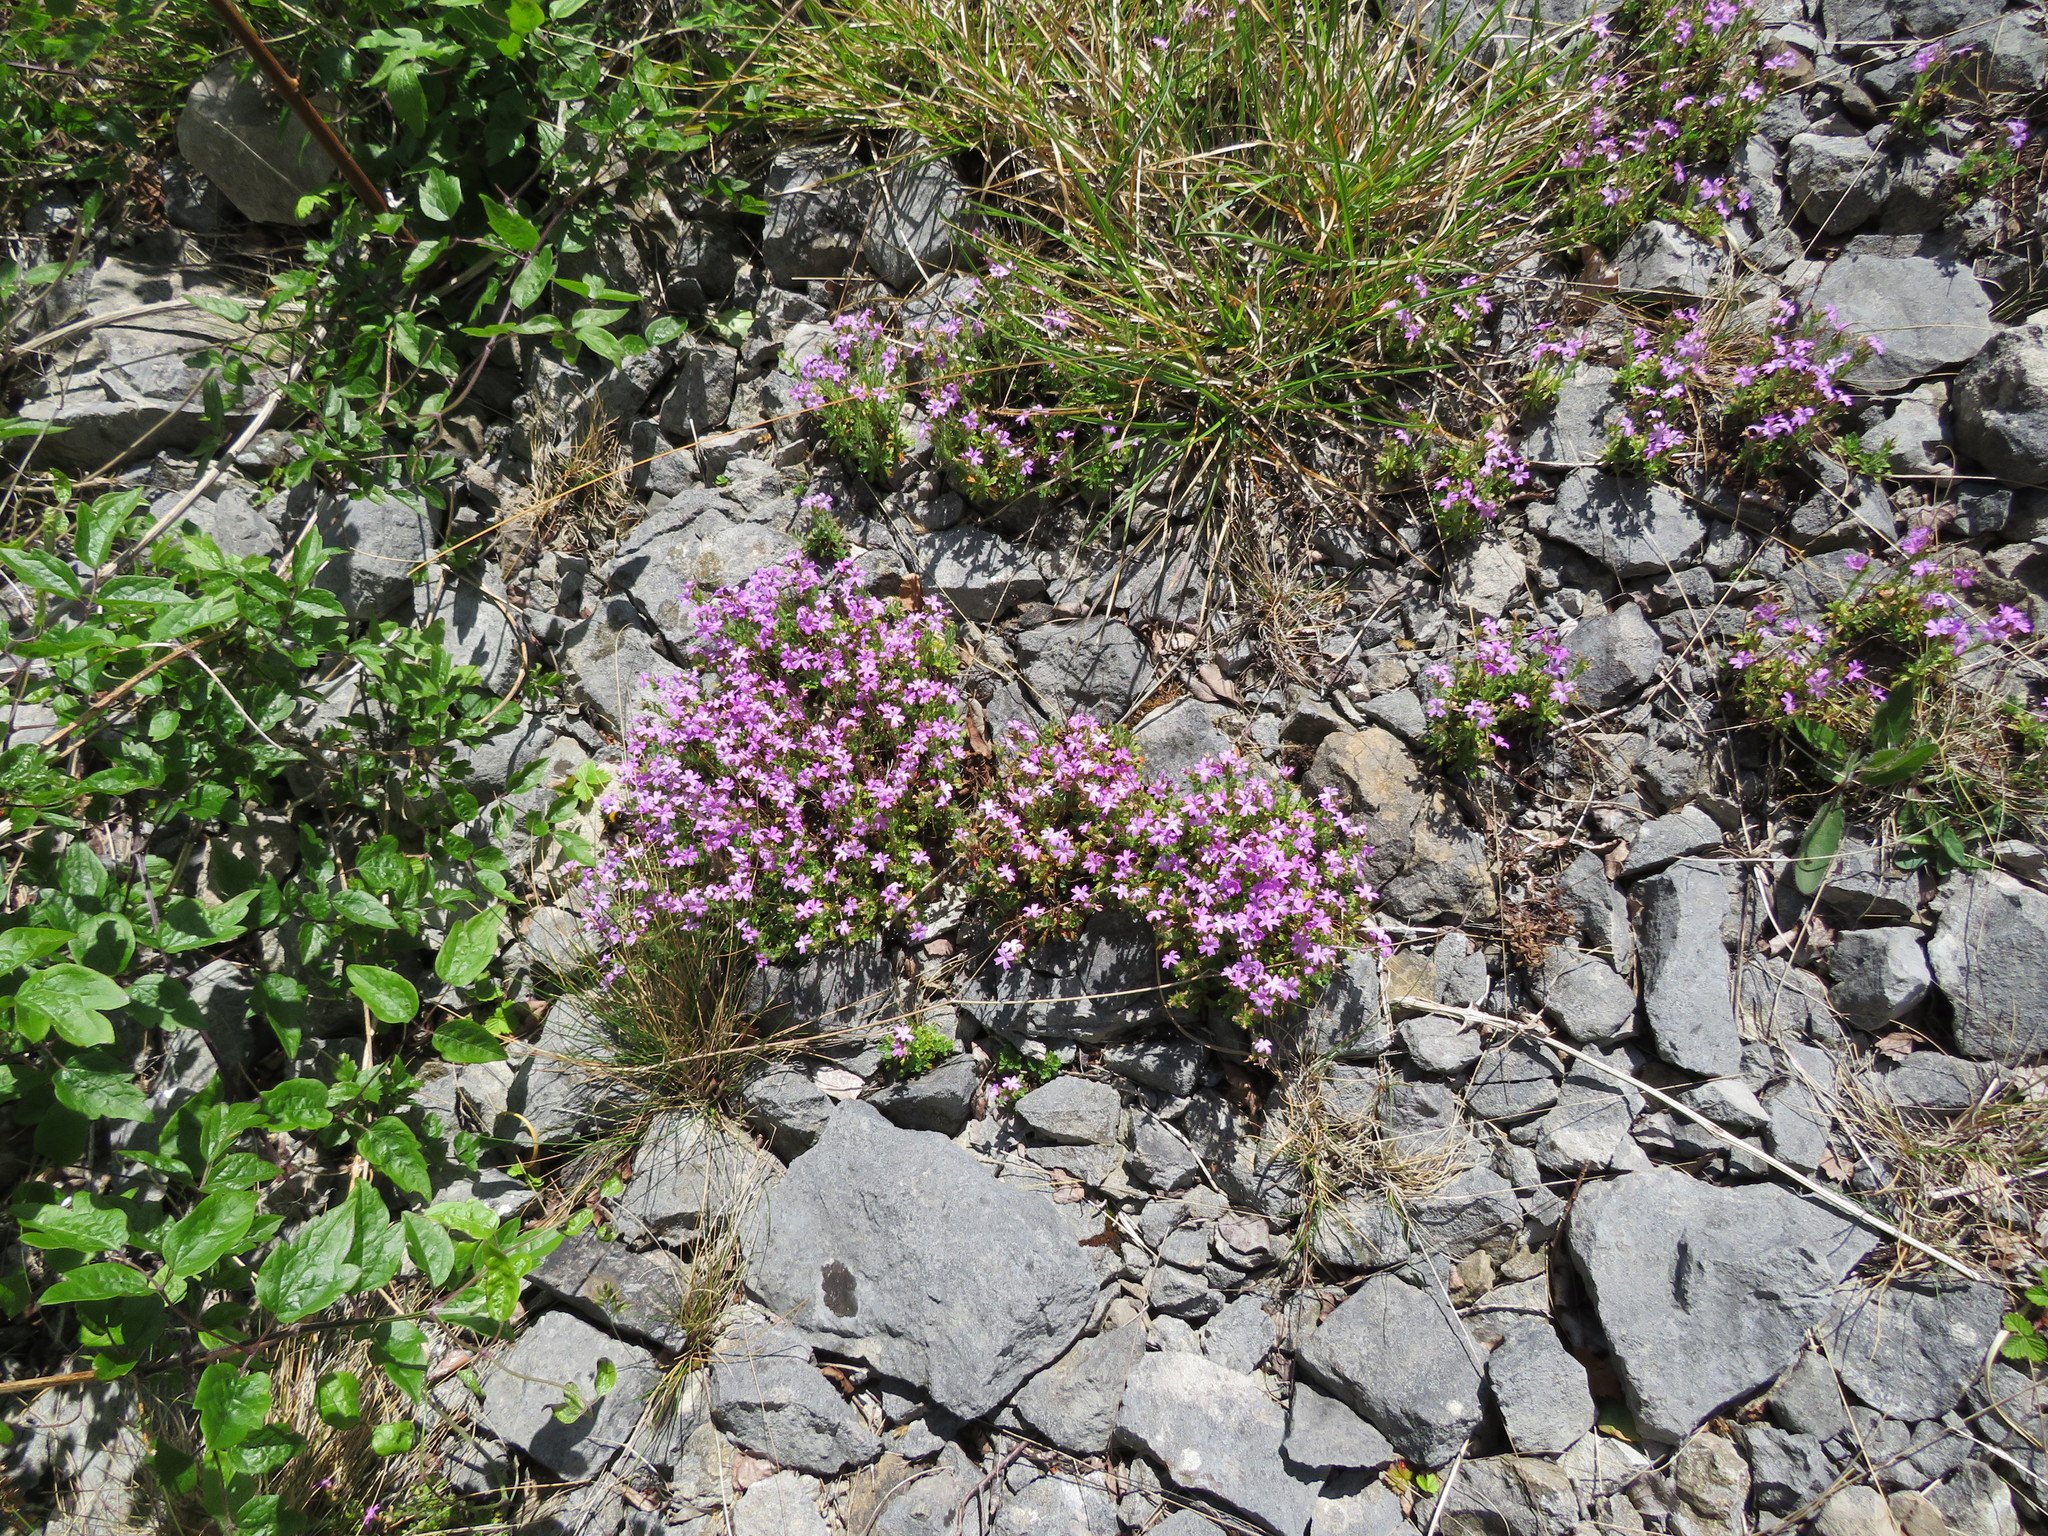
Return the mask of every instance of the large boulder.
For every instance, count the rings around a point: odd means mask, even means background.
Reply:
[[[1980,870],[1954,877],[1943,889],[1943,909],[1927,954],[1935,977],[1953,1006],[1955,1042],[1963,1055],[2018,1065],[2039,1058],[2048,1048],[2048,896],[1999,870]]]
[[[299,216],[299,200],[336,178],[336,168],[326,152],[313,142],[310,133],[254,75],[244,77],[232,62],[222,62],[192,86],[177,125],[178,147],[184,159],[213,183],[244,217],[259,223],[303,225],[325,215]]]
[[[856,1101],[842,1105],[815,1146],[795,1160],[768,1199],[765,1237],[746,1278],[750,1295],[820,1350],[861,1360],[888,1376],[910,1383],[947,1411],[969,1420],[988,1414],[1036,1372],[1062,1356],[1090,1319],[1097,1289],[1094,1270],[1050,1199],[1036,1190],[997,1180],[970,1154],[938,1134],[897,1129],[870,1106]]]
[[[1360,731],[1335,731],[1324,739],[1304,781],[1311,794],[1334,786],[1353,813],[1365,816],[1375,853],[1370,868],[1392,912],[1403,918],[1421,919],[1449,913],[1480,919],[1499,910],[1485,838],[1462,820],[1449,796],[1429,782],[1415,758],[1394,734],[1376,726]]]
[[[1998,479],[2024,485],[2048,485],[2048,323],[2036,322],[2000,333],[1973,358],[1956,379],[1952,394],[1958,444]]]
[[[1807,1199],[1775,1186],[1718,1187],[1669,1168],[1658,1168],[1583,1187],[1573,1207],[1568,1234],[1571,1254],[1590,1291],[1629,1403],[1641,1430],[1653,1439],[1679,1443],[1706,1419],[1764,1387],[1791,1366],[1808,1331],[1825,1316],[1836,1285],[1876,1242],[1874,1234]]]

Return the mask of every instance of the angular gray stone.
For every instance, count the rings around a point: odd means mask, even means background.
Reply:
[[[203,496],[183,514],[180,529],[189,528],[207,535],[224,554],[237,557],[256,554],[272,559],[283,552],[284,546],[278,527],[265,510],[257,507],[245,485],[235,482],[217,486],[211,495]],[[168,512],[170,506],[183,497],[181,493],[167,493],[150,507],[152,521]]]
[[[1316,1262],[1327,1269],[1345,1272],[1385,1268],[1408,1260],[1414,1252],[1404,1221],[1383,1196],[1367,1194],[1319,1208],[1310,1236],[1310,1252]]]
[[[1656,677],[1664,659],[1663,640],[1635,603],[1622,603],[1614,612],[1582,621],[1564,641],[1573,659],[1586,664],[1574,679],[1580,698],[1589,709],[1602,710],[1630,701]]]
[[[1500,617],[1515,598],[1525,592],[1528,578],[1524,558],[1509,540],[1498,536],[1477,541],[1452,567],[1446,591],[1447,600],[1454,609],[1487,617]]]
[[[992,1536],[1093,1536],[1118,1536],[1117,1503],[1099,1477],[1089,1480],[1063,1474],[1050,1474],[1033,1479],[1020,1488],[1014,1488],[998,1509],[991,1530]]]
[[[1981,1102],[1987,1089],[1997,1081],[1998,1069],[1990,1064],[1965,1059],[1934,1051],[1915,1050],[1903,1060],[1882,1067],[1868,1082],[1872,1092],[1896,1108],[1933,1113],[1960,1113]]]
[[[1008,1037],[1095,1044],[1117,1039],[1165,1018],[1155,948],[1149,928],[1121,914],[1106,913],[1092,917],[1076,937],[1043,943],[1006,971],[987,964],[961,989],[960,1006],[985,1030]]]
[[[676,356],[675,379],[662,403],[657,420],[660,431],[668,441],[686,448],[718,433],[726,425],[733,406],[738,377],[738,354],[735,348],[693,339],[680,344]]]
[[[972,1057],[962,1054],[951,1057],[925,1074],[887,1085],[867,1098],[869,1102],[895,1124],[905,1129],[931,1131],[951,1138],[964,1130],[971,1114],[973,1098],[980,1085],[980,1067]]]
[[[1146,1333],[1141,1321],[1085,1338],[1060,1359],[1027,1381],[1011,1403],[1020,1418],[1055,1446],[1077,1456],[1099,1456],[1108,1450],[1126,1380],[1146,1351]]]
[[[1121,1095],[1106,1084],[1066,1073],[1017,1099],[1013,1109],[1029,1128],[1050,1141],[1065,1145],[1110,1145],[1117,1140],[1122,1107]]]
[[[963,618],[982,623],[990,622],[1018,604],[1042,600],[1048,594],[1045,579],[1025,551],[983,528],[961,526],[926,536],[920,548],[920,567],[925,590],[944,598]]]
[[[762,255],[775,282],[785,287],[803,279],[836,277],[848,271],[861,244],[876,192],[872,174],[847,152],[833,147],[798,147],[780,152],[770,165],[764,189],[767,211],[762,237]]]
[[[618,1242],[605,1240],[586,1232],[568,1237],[529,1275],[528,1283],[599,1325],[660,1348],[679,1352],[690,1347],[690,1337],[677,1321],[689,1274],[673,1257],[659,1250],[639,1254]]]
[[[1844,234],[1874,220],[1890,189],[1889,165],[1885,155],[1862,138],[1801,132],[1793,137],[1787,149],[1784,175],[1794,210],[1826,233]]]
[[[1525,455],[1535,462],[1586,467],[1598,462],[1606,452],[1610,430],[1622,408],[1614,392],[1615,370],[1582,361],[1567,375],[1549,412],[1530,430],[1521,447]]]
[[[1067,1350],[1090,1318],[1096,1294],[1095,1271],[1057,1210],[1042,1193],[995,1179],[969,1153],[936,1134],[899,1130],[865,1103],[843,1103],[814,1148],[797,1158],[768,1199],[765,1237],[747,1276],[748,1293],[820,1349],[861,1359],[877,1370],[921,1388],[932,1401],[963,1418],[980,1418]]]
[[[2001,332],[1979,351],[1956,378],[1952,391],[1958,445],[2000,480],[2021,485],[2048,485],[2048,324],[2037,321]]]
[[[1833,1461],[1820,1439],[1764,1424],[1752,1424],[1741,1427],[1739,1437],[1751,1471],[1751,1495],[1759,1511],[1780,1515],[1789,1514],[1830,1487],[1835,1475]]]
[[[1558,897],[1564,908],[1577,920],[1579,941],[1583,947],[1605,955],[1617,972],[1626,974],[1634,958],[1634,935],[1629,919],[1626,900],[1606,876],[1602,859],[1590,852],[1584,852],[1567,867],[1558,885]]]
[[[1318,998],[1307,1011],[1298,1028],[1290,1027],[1284,1036],[1293,1057],[1303,1063],[1329,1059],[1339,1061],[1370,1060],[1384,1054],[1394,1041],[1394,1031],[1382,997],[1379,956],[1368,949],[1347,953]]]
[[[1384,1466],[1397,1459],[1399,1454],[1381,1433],[1340,1400],[1320,1392],[1305,1382],[1296,1382],[1289,1407],[1285,1453],[1288,1459],[1305,1467],[1337,1469],[1371,1469]]]
[[[1633,1116],[1625,1099],[1610,1093],[1573,1091],[1568,1087],[1565,1097],[1536,1123],[1535,1156],[1540,1166],[1549,1173],[1575,1177],[1607,1169],[1627,1137]]]
[[[1607,1043],[1634,1032],[1637,1001],[1635,991],[1604,959],[1571,946],[1555,944],[1546,949],[1540,979],[1540,994],[1545,1016],[1569,1038],[1578,1043]]]
[[[1850,930],[1840,934],[1827,959],[1834,982],[1829,995],[1834,1006],[1854,1022],[1871,1028],[1906,1018],[1917,1009],[1931,987],[1932,979],[1919,930],[1907,927]]]
[[[1121,622],[1111,619],[1087,619],[1075,623],[1043,625],[1021,631],[1013,641],[1026,680],[1057,719],[1079,715],[1114,724],[1151,689],[1153,674],[1146,645]]]
[[[1099,1057],[1102,1067],[1141,1085],[1172,1097],[1184,1097],[1196,1089],[1208,1064],[1208,1051],[1203,1047],[1190,1041],[1154,1040],[1106,1046]]]
[[[1731,996],[1731,965],[1721,932],[1731,895],[1731,877],[1724,867],[1700,860],[1684,859],[1640,883],[1641,912],[1637,932],[1643,975],[1644,1013],[1659,1056],[1674,1066],[1704,1076],[1732,1076],[1741,1069],[1742,1045]]]
[[[1692,805],[1648,822],[1638,829],[1620,876],[1626,881],[1661,870],[1679,858],[1712,850],[1720,846],[1724,835],[1719,825],[1703,811]]]
[[[1557,1101],[1563,1071],[1555,1054],[1534,1040],[1515,1040],[1486,1052],[1475,1070],[1467,1089],[1466,1102],[1473,1115],[1483,1120],[1500,1121],[1520,1119],[1543,1112]]]
[[[1813,305],[1831,305],[1850,337],[1873,336],[1885,350],[1845,369],[1839,377],[1854,387],[1876,390],[1896,389],[1975,357],[1994,335],[1991,297],[1969,266],[1953,260],[1916,256],[1896,257],[1852,247],[1828,265],[1810,295]]]
[[[1890,1418],[1908,1421],[1934,1420],[1951,1409],[1980,1371],[2008,1304],[1999,1287],[1965,1281],[1929,1281],[1900,1280],[1872,1289],[1855,1289],[1841,1297],[1820,1336],[1828,1357],[1843,1381],[1855,1395]]]
[[[1460,1172],[1433,1194],[1413,1197],[1407,1203],[1407,1214],[1414,1241],[1422,1252],[1459,1260],[1479,1248],[1500,1242],[1520,1230],[1523,1213],[1509,1181],[1488,1167],[1478,1166]]]
[[[794,1331],[746,1308],[739,1308],[713,1353],[710,1375],[710,1409],[713,1422],[741,1447],[782,1467],[828,1477],[872,1461],[881,1451],[881,1442],[856,1411],[816,1368],[809,1349]]]
[[[428,622],[443,624],[443,645],[454,664],[477,667],[483,688],[502,696],[517,680],[524,647],[501,605],[506,599],[494,573],[486,577],[484,587],[465,582],[442,583],[428,610]],[[501,590],[487,590],[495,583]]]
[[[1311,1525],[1315,1536],[1416,1536],[1416,1527],[1403,1516],[1401,1498],[1381,1480],[1364,1473],[1334,1477],[1319,1496]]]
[[[644,678],[673,674],[676,668],[655,649],[654,640],[628,597],[616,596],[605,599],[591,616],[570,629],[560,644],[562,666],[572,697],[591,712],[603,726],[623,733],[645,698]]]
[[[1874,1486],[1862,1485],[1844,1488],[1830,1495],[1813,1519],[1813,1529],[1817,1536],[1899,1536],[1899,1528],[1892,1518],[1883,1493]]]
[[[868,265],[898,292],[913,288],[927,276],[946,267],[952,258],[953,223],[966,208],[967,192],[951,163],[927,146],[910,139],[896,145],[900,158],[883,172],[861,247]]]
[[[1574,472],[1558,489],[1553,502],[1531,507],[1531,527],[1545,536],[1571,546],[1624,579],[1653,574],[1662,575],[1684,564],[1696,553],[1705,537],[1705,525],[1694,510],[1675,490],[1659,482],[1615,477],[1588,467]]]
[[[615,557],[600,573],[610,590],[628,595],[671,645],[684,645],[694,639],[694,626],[687,624],[683,606],[703,589],[734,586],[798,553],[795,539],[768,524],[736,521],[727,514],[737,509],[709,492],[691,491],[672,499],[669,508],[644,520],[624,538]]]
[[[1148,1111],[1134,1110],[1132,1119],[1131,1148],[1125,1159],[1125,1168],[1133,1180],[1142,1187],[1164,1194],[1174,1192],[1196,1182],[1201,1176],[1201,1163],[1187,1143],[1168,1126]]]
[[[1371,1277],[1315,1328],[1298,1350],[1297,1363],[1313,1382],[1351,1407],[1381,1432],[1406,1459],[1429,1469],[1442,1465],[1455,1456],[1481,1422],[1481,1368],[1473,1362],[1474,1346],[1437,1297],[1391,1273]]]
[[[1707,297],[1724,260],[1721,251],[1682,226],[1662,221],[1652,221],[1639,227],[1624,241],[1613,262],[1623,292]]]
[[[732,1536],[832,1536],[833,1529],[825,1520],[817,1504],[821,1486],[816,1478],[796,1471],[781,1471],[750,1485],[732,1505],[730,1515]]]
[[[327,545],[338,550],[315,577],[315,584],[334,595],[355,621],[370,622],[410,605],[416,577],[412,574],[430,558],[434,542],[433,524],[425,510],[384,495],[352,497],[322,496],[315,505],[315,533]]]
[[[1927,953],[1935,977],[1953,1005],[1956,1046],[1963,1055],[2015,1065],[2027,1064],[2048,1050],[2048,896],[1998,870],[1982,870],[1954,876],[1943,887],[1943,911]]]
[[[2009,1487],[1988,1460],[1972,1460],[1957,1470],[1928,1495],[1944,1517],[1952,1536],[2020,1536],[2021,1527]]]
[[[1569,1224],[1569,1249],[1589,1289],[1637,1424],[1650,1438],[1680,1442],[1705,1419],[1770,1382],[1791,1364],[1807,1331],[1824,1316],[1837,1283],[1876,1242],[1875,1235],[1775,1185],[1716,1188],[1669,1168],[1657,1168],[1586,1186],[1578,1193]]]
[[[1322,1475],[1289,1465],[1281,1453],[1286,1432],[1286,1413],[1265,1394],[1257,1379],[1183,1352],[1158,1352],[1141,1360],[1126,1384],[1116,1428],[1117,1440],[1151,1457],[1174,1485],[1212,1497],[1278,1536],[1301,1536],[1307,1528]]]
[[[706,1227],[748,1211],[776,1171],[775,1164],[750,1141],[722,1128],[702,1113],[682,1111],[661,1116],[643,1139],[634,1159],[634,1171],[621,1196],[610,1204],[613,1219],[623,1232],[680,1241],[700,1234]]]
[[[660,1374],[651,1355],[637,1346],[613,1339],[569,1312],[546,1312],[484,1372],[482,1420],[493,1433],[562,1477],[579,1481],[596,1475],[627,1440]],[[589,1406],[566,1424],[556,1417],[553,1409],[568,1402],[572,1387]],[[607,1359],[617,1371],[613,1390],[598,1397],[595,1380],[601,1362]]]
[[[1134,743],[1140,754],[1143,772],[1148,780],[1165,777],[1178,782],[1199,762],[1236,753],[1235,745],[1218,726],[1218,720],[1228,717],[1229,711],[1188,696],[1147,714],[1133,730]]]
[[[806,1073],[795,1068],[776,1067],[748,1081],[741,1095],[748,1125],[769,1135],[778,1154],[790,1159],[814,1144],[828,1123],[837,1104]]]
[[[324,215],[299,216],[298,200],[338,177],[334,164],[295,115],[289,113],[253,71],[245,77],[233,62],[222,62],[192,86],[177,125],[178,148],[186,162],[203,174],[246,219],[259,223],[300,226]]]
[[[1511,1445],[1522,1454],[1555,1455],[1567,1450],[1595,1426],[1596,1409],[1585,1367],[1566,1351],[1548,1318],[1517,1319],[1488,1358],[1488,1380]]]
[[[1803,1351],[1772,1389],[1765,1406],[1773,1422],[1785,1431],[1824,1440],[1851,1433],[1852,1426],[1839,1380],[1823,1354]]]
[[[1579,1499],[1568,1474],[1555,1464],[1535,1457],[1505,1456],[1467,1461],[1456,1478],[1432,1504],[1428,1516],[1418,1506],[1417,1517],[1454,1536],[1566,1536],[1576,1528],[1581,1514]]]
[[[895,968],[878,939],[822,952],[797,965],[756,970],[743,996],[743,1005],[770,1027],[799,1027],[826,1035],[841,1036],[898,1011]]]
[[[1249,1374],[1256,1371],[1272,1350],[1277,1338],[1277,1323],[1261,1298],[1254,1295],[1243,1295],[1225,1304],[1199,1331],[1198,1338],[1205,1357],[1229,1369]]]
[[[1323,740],[1303,782],[1311,794],[1335,787],[1348,809],[1367,818],[1375,853],[1368,866],[1395,915],[1414,920],[1454,912],[1462,918],[1484,918],[1499,910],[1492,869],[1484,837],[1464,822],[1456,806],[1397,737],[1375,726],[1364,730],[1334,732]]]

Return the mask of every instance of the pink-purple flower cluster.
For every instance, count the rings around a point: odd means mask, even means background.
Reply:
[[[1425,668],[1424,677],[1436,691],[1423,705],[1429,723],[1424,743],[1431,754],[1452,767],[1467,771],[1513,748],[1510,731],[1528,740],[1557,725],[1578,691],[1572,679],[1579,666],[1555,631],[1543,627],[1525,632],[1504,620],[1482,619],[1481,637],[1468,654],[1453,662],[1436,662]]]
[[[1847,329],[1830,304],[1803,315],[1791,299],[1779,299],[1768,324],[1765,344],[1769,352],[1739,366],[1731,377],[1732,390],[1723,419],[1739,429],[1744,442],[1744,460],[1753,467],[1762,467],[1812,445],[1835,415],[1853,403],[1853,396],[1836,380],[1841,371],[1868,353],[1882,354],[1883,344],[1877,337],[1847,338]]]
[[[1511,497],[1532,483],[1532,470],[1499,429],[1489,429],[1484,435],[1484,446],[1475,463],[1468,454],[1463,462],[1454,461],[1447,472],[1431,482],[1433,515],[1440,533],[1447,539],[1470,537],[1499,515]]]
[[[1690,440],[1678,421],[1693,386],[1708,384],[1707,335],[1696,308],[1674,311],[1671,322],[1685,329],[1660,341],[1643,325],[1633,326],[1626,360],[1616,373],[1623,407],[1617,414],[1609,447],[1609,459],[1618,466],[1639,472],[1654,472],[1667,468],[1674,454]]]
[[[605,807],[621,824],[621,835],[588,877],[599,947],[633,943],[663,916],[689,929],[728,920],[765,962],[865,935],[909,917],[951,829],[957,766],[967,751],[961,701],[939,619],[864,595],[866,574],[850,563],[829,570],[795,561],[765,569],[686,611],[684,670],[655,679],[650,702],[633,723]]]
[[[1249,1013],[1263,1017],[1296,1000],[1335,966],[1345,948],[1387,942],[1367,913],[1376,896],[1367,876],[1363,826],[1342,814],[1332,790],[1313,803],[1291,787],[1251,771],[1234,757],[1203,760],[1180,782],[1146,778],[1128,741],[1084,716],[1039,737],[1015,742],[1005,764],[1004,782],[965,819],[954,837],[969,894],[1013,915],[996,960],[1005,967],[1021,958],[1028,944],[1078,927],[1091,914],[1116,906],[1143,916],[1156,931],[1162,970],[1181,980],[1214,974],[1243,996]]]

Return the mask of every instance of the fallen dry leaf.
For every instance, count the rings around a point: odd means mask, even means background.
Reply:
[[[1817,1170],[1821,1176],[1839,1183],[1847,1183],[1854,1171],[1853,1164],[1832,1149],[1822,1155],[1817,1166]]]
[[[1878,1053],[1892,1060],[1902,1060],[1914,1052],[1917,1042],[1911,1033],[1902,1030],[1888,1033],[1877,1038],[1873,1046]]]

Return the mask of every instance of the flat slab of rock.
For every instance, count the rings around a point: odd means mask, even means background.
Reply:
[[[1769,1185],[1718,1187],[1664,1167],[1584,1187],[1573,1208],[1568,1239],[1574,1260],[1586,1280],[1637,1423],[1652,1438],[1677,1443],[1707,1418],[1765,1386],[1793,1364],[1806,1333],[1826,1314],[1837,1283],[1877,1242],[1874,1234],[1787,1190]]]
[[[1936,1419],[1953,1407],[1980,1370],[2006,1309],[2006,1295],[1999,1287],[1958,1281],[1905,1280],[1874,1289],[1859,1288],[1842,1297],[1821,1336],[1829,1359],[1855,1396],[1891,1418],[1913,1422]]]
[[[1292,1466],[1282,1458],[1287,1416],[1253,1378],[1192,1354],[1165,1351],[1147,1354],[1127,1381],[1117,1423],[1117,1439],[1153,1458],[1175,1485],[1212,1496],[1278,1536],[1302,1536],[1313,1512],[1322,1472]]]
[[[2048,1050],[2048,896],[1996,869],[1956,876],[1944,886],[1941,918],[1927,953],[1935,977],[1954,1006],[1956,1047],[1966,1056],[2018,1065],[2036,1059]]]
[[[780,1466],[828,1477],[873,1460],[880,1452],[880,1441],[862,1418],[816,1368],[809,1349],[796,1332],[740,1307],[713,1355],[710,1388],[712,1421],[743,1448]]]
[[[1303,782],[1311,794],[1334,786],[1352,811],[1366,816],[1375,852],[1370,868],[1392,912],[1416,920],[1451,913],[1473,917],[1490,916],[1499,909],[1484,837],[1464,822],[1449,797],[1432,783],[1408,749],[1393,734],[1376,726],[1360,731],[1336,731],[1325,737]]]
[[[1699,548],[1705,537],[1705,523],[1674,489],[1653,481],[1616,477],[1594,469],[1580,469],[1562,482],[1552,503],[1531,508],[1531,526],[1545,536],[1569,545],[1625,578],[1665,573],[1685,563]]]
[[[1097,1289],[1094,1269],[1059,1212],[1044,1194],[996,1179],[970,1154],[938,1134],[897,1129],[869,1105],[850,1101],[839,1108],[816,1145],[795,1160],[768,1199],[765,1238],[748,1274],[748,1293],[819,1348],[862,1360],[883,1373],[922,1388],[934,1402],[963,1418],[981,1418],[1066,1351],[1089,1321]]]
[[[1810,295],[1814,306],[1831,305],[1850,337],[1871,336],[1885,349],[1845,369],[1840,377],[1851,386],[1877,390],[1901,389],[1920,378],[1974,358],[1994,334],[1991,296],[1967,264],[1921,256],[1890,256],[1852,246],[1828,266]]]
[[[636,1153],[633,1176],[611,1208],[615,1221],[628,1236],[650,1235],[675,1242],[696,1235],[708,1224],[737,1217],[751,1208],[760,1191],[775,1175],[776,1165],[751,1142],[692,1112],[673,1112],[656,1121]]]
[[[1731,895],[1731,877],[1725,868],[1707,861],[1687,858],[1640,882],[1641,912],[1636,934],[1643,975],[1643,1010],[1660,1058],[1683,1070],[1710,1077],[1735,1075],[1742,1066],[1742,1043],[1733,1005],[1731,960],[1721,934]]]
[[[1393,1274],[1372,1276],[1316,1328],[1298,1350],[1298,1365],[1325,1391],[1343,1401],[1379,1430],[1404,1458],[1431,1468],[1450,1462],[1481,1422],[1481,1369],[1474,1361],[1475,1347],[1437,1297]]]
[[[496,1435],[563,1477],[579,1480],[595,1476],[628,1438],[659,1375],[649,1352],[615,1339],[566,1312],[548,1312],[495,1361],[484,1377],[483,1420]],[[583,1413],[566,1423],[555,1416],[555,1408],[567,1402],[573,1388],[589,1405]],[[600,1397],[595,1386],[598,1367],[608,1359],[618,1373],[612,1390]]]
[[[677,1321],[688,1278],[686,1270],[675,1258],[659,1250],[643,1254],[585,1232],[567,1237],[533,1272],[528,1281],[588,1318],[659,1347],[679,1351],[690,1346],[689,1334]]]
[[[944,598],[962,617],[977,622],[990,622],[1017,604],[1045,599],[1047,582],[1025,550],[986,530],[973,527],[959,527],[927,536],[921,548],[921,572],[926,589]]]
[[[1139,1322],[1080,1340],[1064,1357],[1028,1381],[1015,1397],[1014,1408],[1022,1419],[1060,1449],[1082,1456],[1100,1455],[1108,1451],[1127,1377],[1146,1352],[1145,1329]]]

